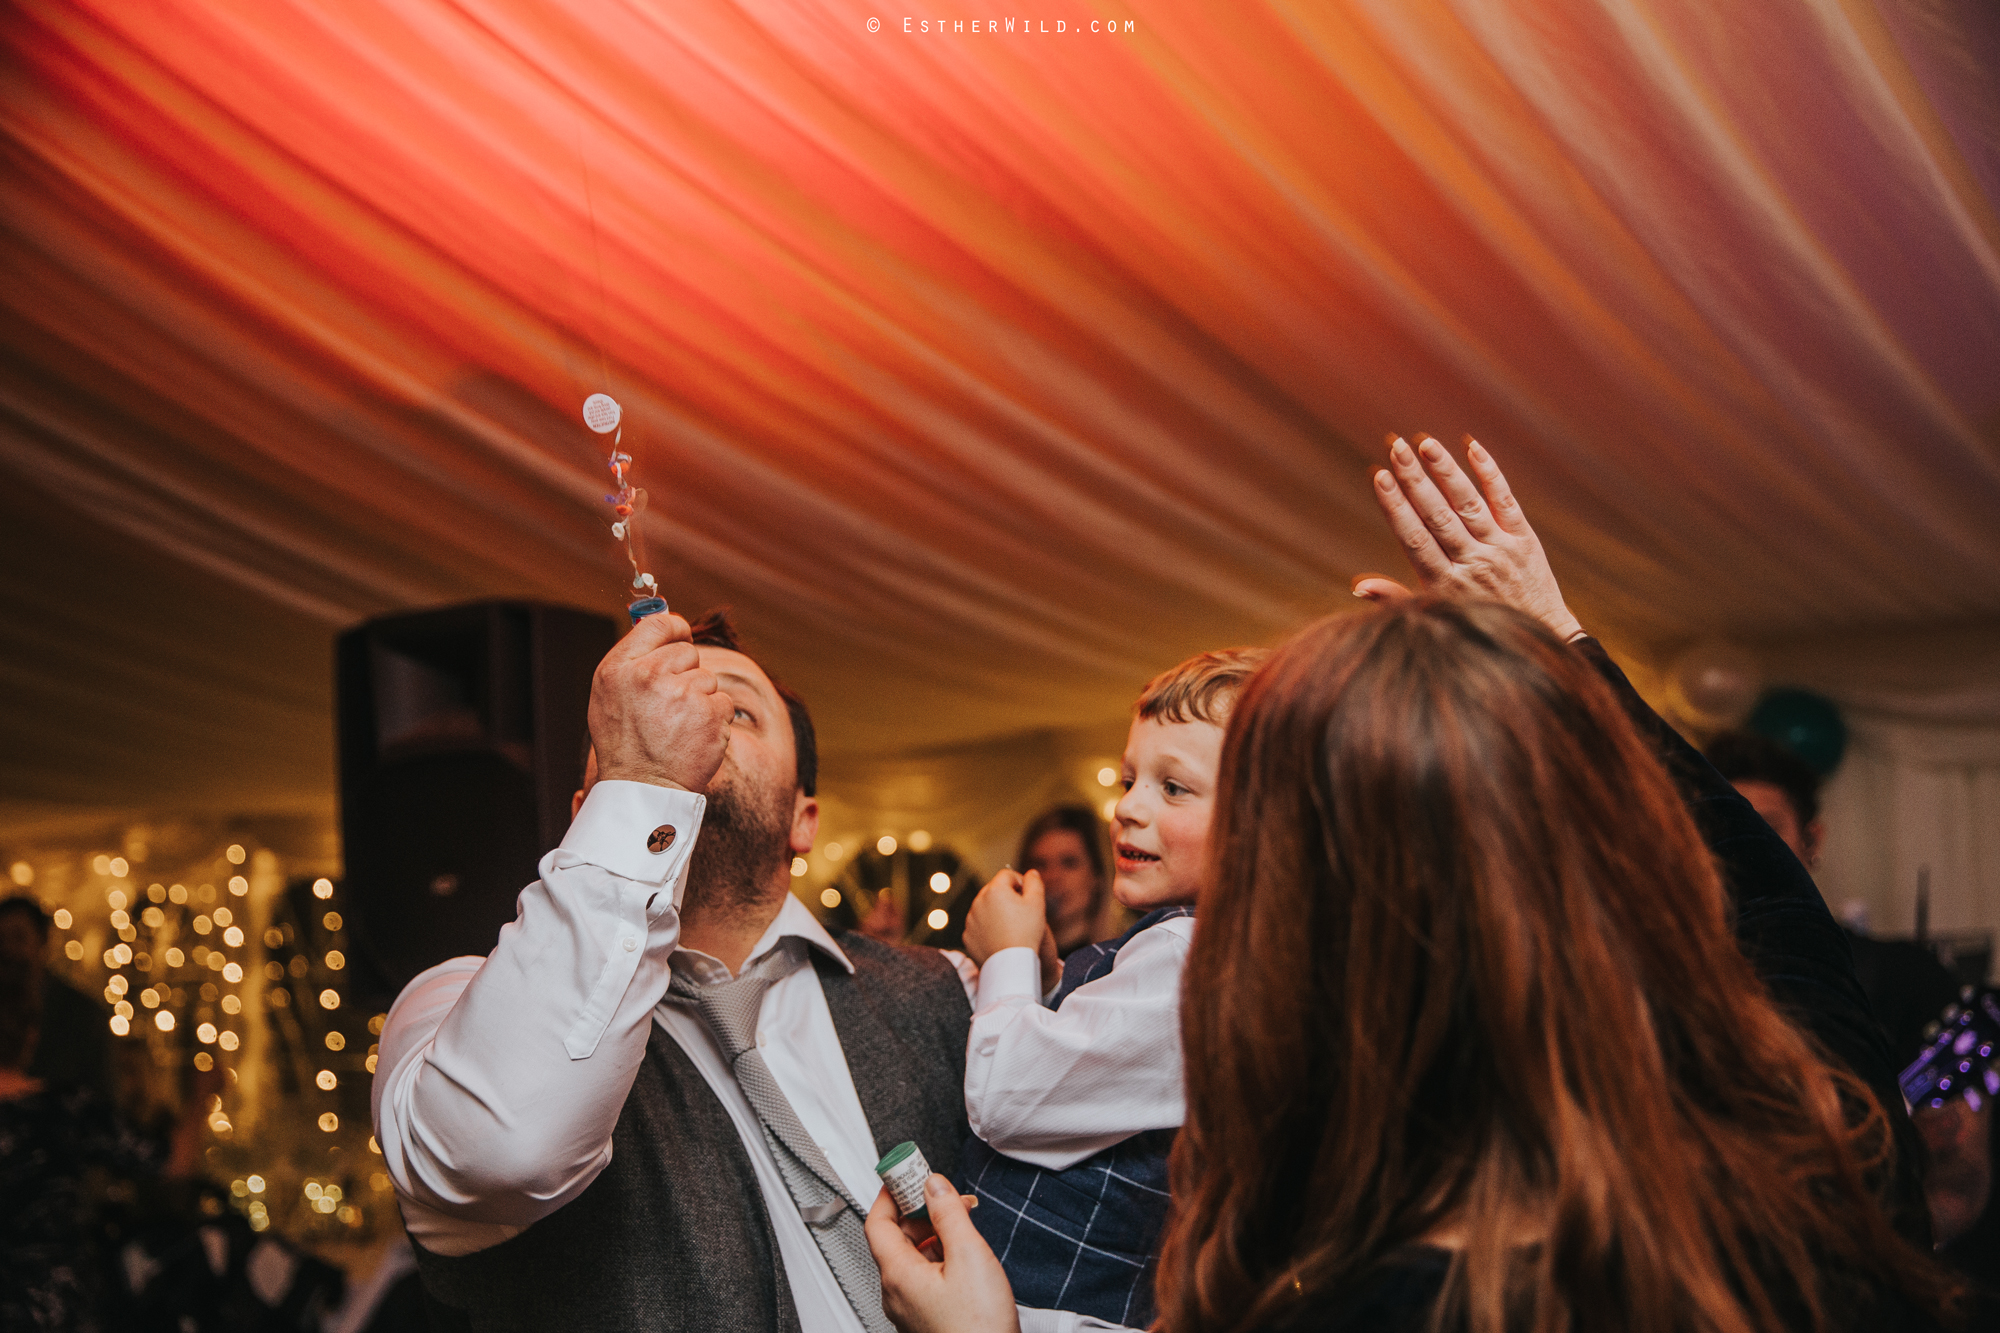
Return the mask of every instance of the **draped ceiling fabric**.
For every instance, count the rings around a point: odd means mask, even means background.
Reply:
[[[5,362],[1,368],[0,837],[20,846],[75,823],[157,812],[330,813],[330,635],[370,614],[480,597],[532,597],[617,611],[621,565],[605,528],[603,451],[576,409],[596,389],[622,400],[662,585],[679,608],[725,602],[821,718],[834,812],[850,825],[938,816],[989,849],[1037,792],[1078,789],[1143,679],[1195,648],[1274,638],[1348,601],[1355,572],[1401,567],[1368,498],[1367,471],[1386,429],[1478,434],[1508,467],[1580,615],[1645,675],[1695,638],[1725,637],[1893,728],[1943,724],[1963,741],[1949,753],[1862,735],[1869,776],[1942,773],[1971,804],[1938,922],[2000,921],[2000,250],[2000,21],[1982,0],[1393,0],[1127,5],[1096,0],[980,5],[629,0],[22,1],[1,17]],[[1878,899],[1918,855],[1875,839],[1835,868]]]

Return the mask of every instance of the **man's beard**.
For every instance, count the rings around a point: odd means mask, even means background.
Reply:
[[[707,792],[707,805],[689,867],[685,906],[727,917],[758,908],[770,897],[773,882],[783,885],[779,875],[787,856],[793,799],[791,790],[758,793],[736,767],[726,760]]]

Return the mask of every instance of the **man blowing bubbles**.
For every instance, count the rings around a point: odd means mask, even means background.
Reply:
[[[377,1135],[432,1297],[474,1330],[580,1327],[887,1333],[862,1219],[878,1192],[877,1149],[912,1139],[938,1171],[953,1172],[967,1131],[961,1091],[970,1005],[956,969],[937,950],[893,948],[850,932],[835,938],[789,893],[789,859],[810,849],[817,829],[816,748],[806,706],[771,679],[718,616],[690,625],[664,613],[642,620],[597,669],[588,716],[594,746],[571,826],[486,959],[455,958],[413,980],[388,1015],[374,1092]]]

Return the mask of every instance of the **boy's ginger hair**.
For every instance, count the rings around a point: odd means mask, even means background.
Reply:
[[[1220,727],[1225,726],[1238,694],[1248,680],[1270,655],[1268,648],[1240,647],[1200,653],[1156,676],[1143,690],[1134,708],[1138,718],[1180,723],[1199,721]]]

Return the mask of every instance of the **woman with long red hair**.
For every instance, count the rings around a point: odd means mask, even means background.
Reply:
[[[1950,1310],[1948,1279],[1891,1224],[1900,1107],[1871,1093],[1891,1075],[1835,928],[1810,880],[1743,800],[1643,704],[1599,648],[1579,636],[1500,472],[1475,446],[1477,488],[1429,441],[1421,462],[1403,445],[1377,494],[1429,586],[1498,595],[1511,605],[1427,597],[1311,627],[1279,651],[1246,687],[1230,725],[1182,1016],[1189,1113],[1173,1152],[1173,1212],[1157,1278],[1159,1328],[1175,1333],[1401,1330],[1788,1333],[1941,1328]],[[907,1330],[1009,1328],[1012,1318],[948,1188],[930,1201],[946,1262],[931,1266],[901,1241],[883,1208],[870,1220],[889,1310]]]
[[[1591,661],[1518,612],[1492,604],[1426,600],[1372,616],[1321,623],[1286,647],[1247,688],[1225,750],[1211,861],[1183,1010],[1190,1114],[1174,1150],[1175,1219],[1157,1281],[1163,1327],[1181,1333],[1287,1328],[1527,1330],[1870,1330],[1930,1326],[1943,1292],[1926,1258],[1893,1232],[1878,1197],[1893,1147],[1889,1120],[1862,1081],[1828,1063],[1778,1009],[1733,935],[1718,869],[1674,786]]]

